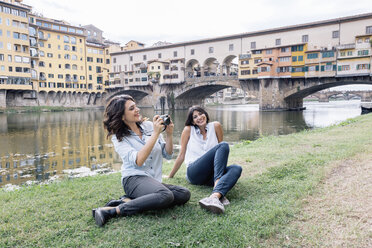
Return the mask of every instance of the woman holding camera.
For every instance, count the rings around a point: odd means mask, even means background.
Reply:
[[[213,186],[213,190],[210,196],[199,201],[199,205],[203,208],[218,214],[225,212],[224,206],[230,204],[225,196],[231,189],[235,185],[241,174],[242,168],[238,165],[233,165],[227,166],[227,162],[229,153],[229,147],[227,143],[223,141],[223,131],[220,122],[213,122],[209,123],[209,117],[207,112],[201,107],[195,106],[189,109],[186,122],[181,137],[181,145],[180,152],[176,160],[173,168],[169,176],[171,178],[176,174],[184,160],[187,167],[186,179],[192,184]]]
[[[112,140],[115,149],[121,158],[123,162],[121,169],[122,177],[122,183],[125,193],[132,200],[115,200],[111,201],[104,207],[96,209],[94,214],[95,220],[97,225],[102,226],[111,218],[117,216],[126,216],[135,214],[144,211],[172,207],[170,206],[185,204],[190,198],[190,193],[188,189],[180,186],[169,185],[161,183],[162,179],[162,157],[170,159],[173,152],[173,144],[172,137],[174,125],[171,120],[169,125],[165,126],[162,119],[157,115],[153,117],[153,122],[143,121],[140,111],[132,97],[128,95],[117,96],[110,100],[106,107],[105,112],[104,126],[108,133],[107,137],[112,136]],[[165,129],[166,135],[165,141],[160,133]]]

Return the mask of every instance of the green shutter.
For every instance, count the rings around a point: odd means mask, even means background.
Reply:
[[[337,67],[336,69],[336,65],[333,65],[333,71],[336,71]]]
[[[325,70],[324,65],[321,65],[321,71],[324,71]]]
[[[341,71],[342,67],[340,66],[338,66],[338,71]]]
[[[316,71],[319,71],[319,65],[316,66]]]

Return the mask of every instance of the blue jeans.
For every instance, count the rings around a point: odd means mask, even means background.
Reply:
[[[189,164],[186,175],[188,180],[191,184],[199,185],[203,185],[214,186],[215,181],[219,179],[218,184],[214,187],[213,192],[219,193],[224,197],[230,189],[235,185],[240,176],[242,171],[242,167],[238,165],[231,165],[227,167],[227,162],[229,154],[229,145],[225,142],[221,142],[195,161]]]

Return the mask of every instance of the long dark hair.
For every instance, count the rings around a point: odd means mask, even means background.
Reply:
[[[131,96],[127,95],[120,95],[114,97],[107,103],[104,114],[104,121],[103,119],[104,128],[108,131],[107,138],[108,138],[112,135],[116,135],[116,137],[120,142],[126,136],[130,134],[129,127],[125,124],[123,120],[123,116],[125,112],[125,105],[128,100],[135,102]],[[139,126],[142,122],[138,122],[137,125]]]
[[[196,111],[200,112],[201,113],[206,115],[207,121],[205,122],[209,123],[209,116],[208,114],[202,107],[198,106],[194,106],[190,107],[188,112],[186,121],[185,122],[185,126],[193,126],[198,127],[197,125],[193,124],[193,112]]]

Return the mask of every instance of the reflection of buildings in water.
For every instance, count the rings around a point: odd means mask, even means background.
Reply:
[[[2,133],[6,133],[8,132],[7,117],[5,114],[0,114],[0,134]]]
[[[280,135],[293,133],[308,128],[304,119],[302,111],[287,111],[283,112],[261,112],[260,115],[259,127],[260,135],[264,136],[271,135]]]
[[[234,105],[230,106],[225,106],[214,108],[209,108],[208,111],[211,120],[218,120],[222,123],[226,136],[225,140],[229,142],[235,142],[241,140],[254,140],[261,136],[289,134],[307,128],[302,112],[260,112],[252,106],[251,109],[243,105]]]
[[[8,123],[8,132],[4,132],[0,133],[1,140],[0,145],[0,186],[10,183],[13,184],[21,184],[27,181],[32,180],[42,181],[49,179],[56,174],[61,175],[65,169],[72,169],[84,166],[94,170],[106,165],[110,167],[114,160],[114,151],[111,145],[111,140],[107,140],[104,131],[102,123],[102,111],[80,111],[77,112],[39,113],[16,115],[6,115],[7,119],[1,118],[0,121]]]
[[[221,111],[221,109],[207,109],[211,120],[216,120],[220,121],[223,126],[224,132],[226,137],[225,140],[229,142],[236,142],[240,140],[252,140],[257,138],[259,117],[259,112],[253,109],[250,112],[245,106],[243,111],[241,104],[234,106],[229,106],[228,111]]]

